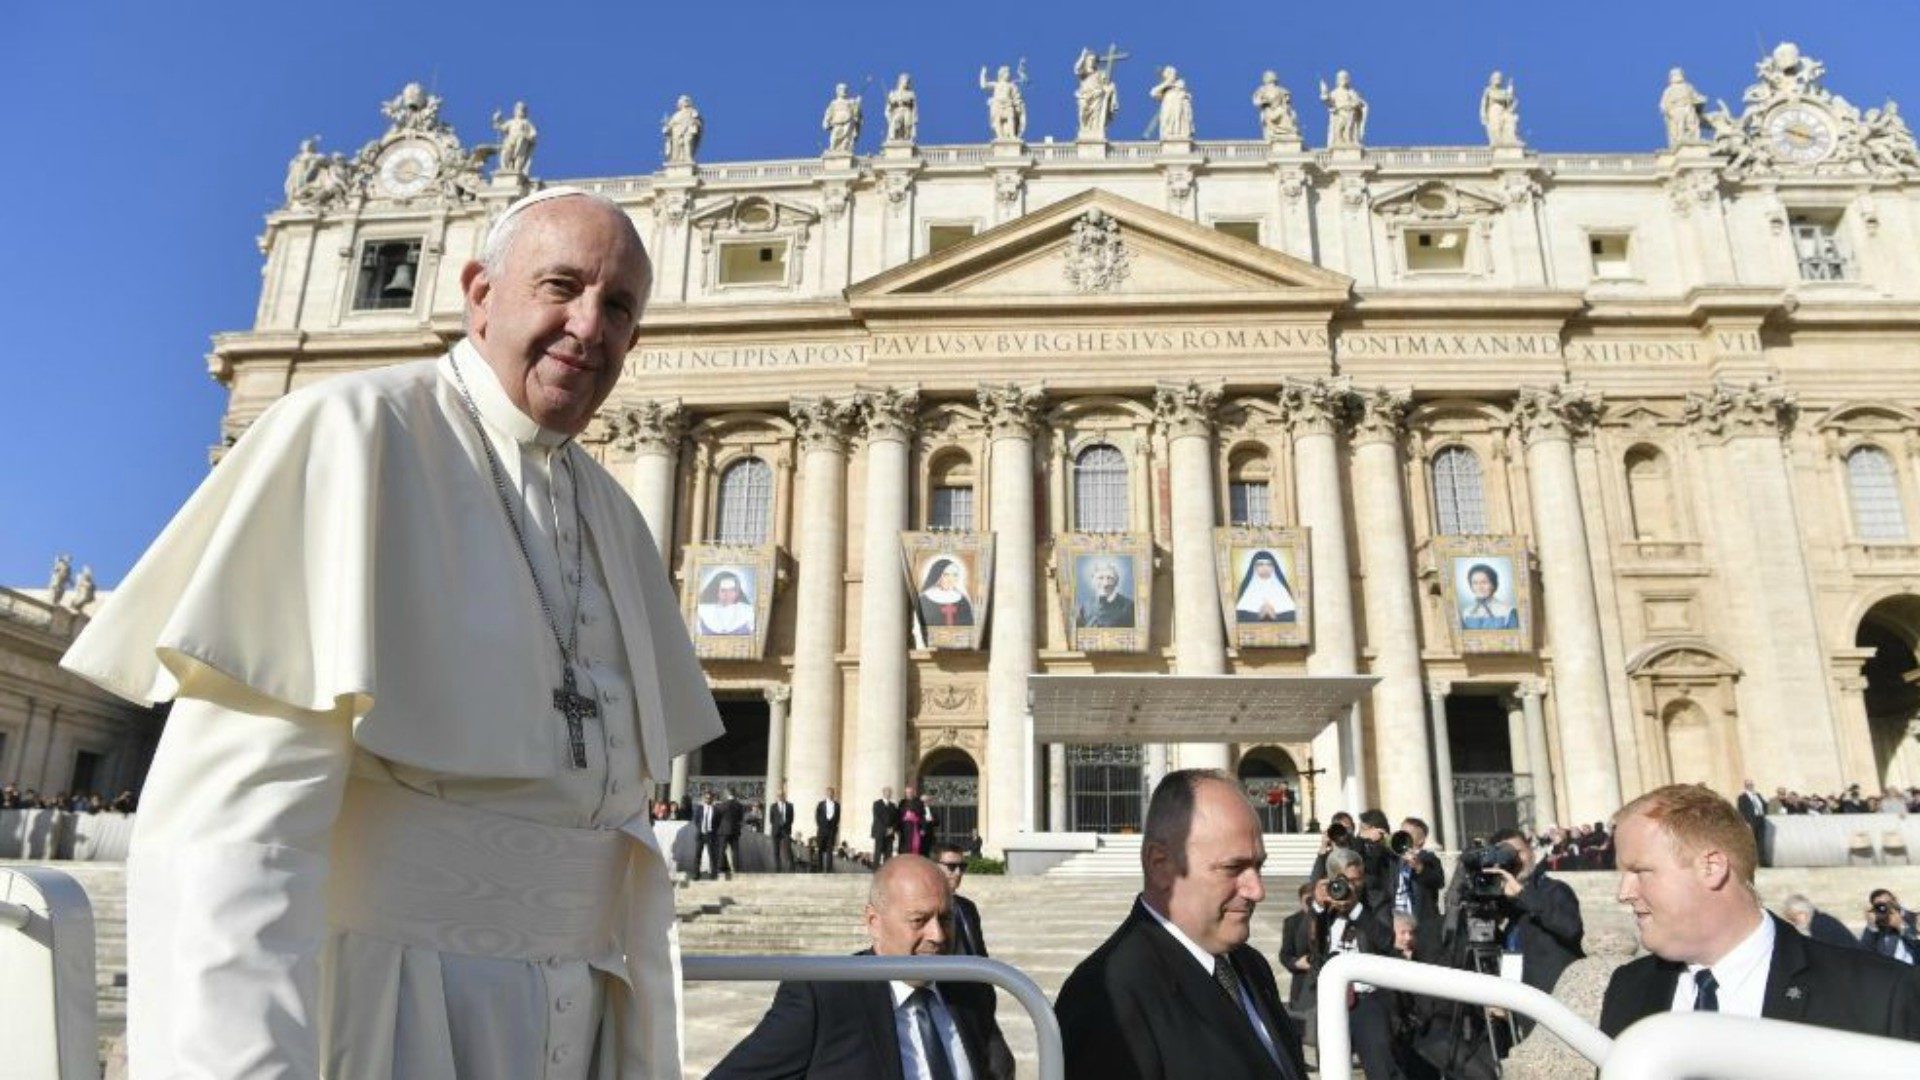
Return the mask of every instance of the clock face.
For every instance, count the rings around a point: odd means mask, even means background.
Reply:
[[[378,173],[383,191],[400,198],[410,198],[421,193],[433,182],[437,173],[437,158],[431,149],[416,142],[396,144],[381,157]]]
[[[1833,124],[1824,112],[1804,105],[1793,105],[1778,110],[1768,117],[1765,125],[1768,143],[1776,157],[1798,164],[1810,164],[1823,160],[1833,151],[1836,142]]]

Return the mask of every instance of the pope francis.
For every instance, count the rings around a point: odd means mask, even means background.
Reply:
[[[151,772],[129,862],[129,1062],[135,1077],[655,1078],[680,1076],[678,957],[668,870],[648,824],[652,777],[722,730],[653,539],[619,484],[573,442],[617,382],[650,288],[650,261],[630,221],[611,201],[556,187],[509,207],[462,275],[469,336],[441,358],[330,378],[284,396],[254,424],[162,533],[65,658],[68,668],[134,701],[176,700]]]

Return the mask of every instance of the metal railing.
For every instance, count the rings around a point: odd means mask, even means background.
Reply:
[[[1027,975],[1002,962],[979,957],[805,956],[713,956],[691,955],[682,957],[683,981],[820,981],[843,982],[888,981],[982,982],[1007,990],[1028,1013],[1035,1027],[1040,1080],[1063,1080],[1065,1065],[1059,1023],[1043,991]]]
[[[1608,1059],[1613,1041],[1552,996],[1517,981],[1491,975],[1382,956],[1348,953],[1331,959],[1319,974],[1317,1030],[1320,1080],[1351,1080],[1351,1045],[1346,1002],[1349,986],[1357,983],[1479,1005],[1497,1006],[1532,1018],[1596,1067]]]
[[[1646,1018],[1622,1033],[1606,1057],[1601,1080],[1678,1080],[1686,1078],[1739,1078],[1743,1080],[1800,1080],[1808,1076],[1891,1077],[1920,1077],[1920,1045],[1906,1041],[1813,1027],[1809,1025],[1708,1013],[1668,1013]]]
[[[66,873],[43,867],[0,867],[0,986],[7,988],[7,1005],[0,1009],[0,1080],[16,1078],[79,1080],[99,1076],[93,913],[85,891]]]

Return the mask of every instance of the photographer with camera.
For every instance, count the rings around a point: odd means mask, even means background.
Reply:
[[[1545,869],[1537,864],[1532,845],[1518,829],[1503,829],[1493,834],[1486,856],[1478,861],[1482,881],[1497,889],[1502,917],[1498,936],[1506,954],[1520,956],[1522,982],[1550,994],[1562,973],[1573,961],[1584,958],[1582,947],[1584,927],[1578,899],[1570,887],[1549,877]],[[1470,851],[1462,860],[1477,854]],[[1500,854],[1501,847],[1512,854]]]
[[[1317,855],[1309,875],[1309,881],[1317,881],[1327,876],[1327,859],[1331,851],[1337,848],[1355,848],[1354,832],[1355,824],[1351,815],[1344,811],[1338,811],[1331,816],[1329,825],[1323,834]]]
[[[1909,965],[1920,963],[1920,930],[1916,930],[1915,916],[1902,908],[1897,898],[1890,890],[1877,889],[1870,896],[1870,903],[1866,913],[1868,921],[1860,936],[1860,944],[1877,953]]]
[[[1312,959],[1315,976],[1334,957],[1349,952],[1396,957],[1393,913],[1389,893],[1377,875],[1370,875],[1363,854],[1354,848],[1334,846],[1326,853],[1325,876],[1314,882],[1313,906],[1314,934]],[[1396,1075],[1393,1035],[1393,1006],[1387,993],[1365,984],[1353,985],[1347,1003],[1351,1043],[1369,1080],[1388,1080]],[[1323,1007],[1340,1008],[1342,1002],[1322,1002]],[[1373,847],[1386,850],[1375,841]],[[1365,827],[1378,832],[1377,826]]]
[[[1400,828],[1389,840],[1388,849],[1395,858],[1393,906],[1396,913],[1410,916],[1414,923],[1414,959],[1432,963],[1437,957],[1441,942],[1442,916],[1438,895],[1445,886],[1445,873],[1438,857],[1424,848],[1430,831],[1422,819],[1410,817],[1402,821]]]

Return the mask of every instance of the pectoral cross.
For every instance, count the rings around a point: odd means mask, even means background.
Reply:
[[[553,691],[553,706],[566,719],[572,767],[583,770],[588,764],[584,739],[584,719],[599,717],[599,709],[593,699],[579,693],[571,663],[563,665],[563,685]]]

